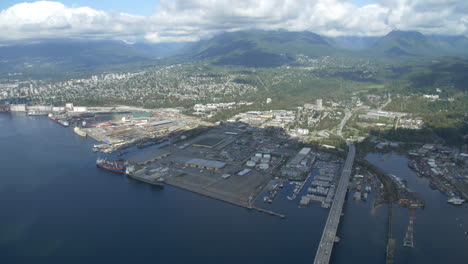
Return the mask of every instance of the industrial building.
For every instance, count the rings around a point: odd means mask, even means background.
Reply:
[[[26,112],[26,105],[24,104],[11,104],[10,107],[10,111],[13,112]]]
[[[226,163],[218,161],[206,160],[204,159],[195,158],[185,161],[184,165],[187,166],[194,167],[202,169],[214,170],[217,171],[225,167],[226,165]]]
[[[301,165],[301,163],[308,154],[310,153],[311,149],[309,148],[304,148],[292,159],[291,159],[287,165],[287,167],[293,168]]]
[[[165,150],[157,149],[153,149],[135,155],[128,158],[127,160],[132,163],[138,164],[139,165],[143,165],[166,157],[170,155],[170,152]]]
[[[205,137],[193,143],[193,146],[196,147],[200,147],[207,148],[211,149],[214,148],[223,142],[225,138],[223,137]]]
[[[311,148],[302,148],[286,165],[281,168],[280,172],[283,177],[291,179],[296,179],[304,177],[307,171],[309,171],[315,161],[315,156],[310,155],[311,153]]]

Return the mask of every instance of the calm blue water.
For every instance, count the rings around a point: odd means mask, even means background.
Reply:
[[[76,136],[70,128],[64,128],[50,121],[45,117],[28,117],[2,114],[0,118],[0,163],[1,167],[0,182],[0,263],[218,263],[310,263],[314,257],[328,211],[319,207],[297,208],[297,201],[287,203],[281,210],[289,216],[285,220],[235,206],[168,186],[163,190],[130,180],[124,176],[97,169],[95,165],[96,154],[90,151],[94,141]]]
[[[76,136],[70,128],[64,128],[50,121],[45,117],[31,117],[0,114],[0,211],[0,263],[188,263],[312,263],[328,211],[314,203],[307,208],[297,208],[298,199],[292,202],[284,198],[292,193],[292,186],[288,184],[280,191],[272,206],[259,202],[262,207],[276,210],[287,215],[285,220],[235,206],[168,186],[163,190],[130,180],[124,176],[97,169],[94,162],[97,155],[90,151],[94,141]],[[396,263],[463,263],[467,258],[468,239],[460,230],[467,230],[468,222],[467,208],[457,208],[446,205],[444,197],[426,187],[427,183],[413,175],[406,167],[405,158],[394,154],[381,161],[378,155],[370,155],[368,159],[400,177],[407,177],[411,188],[421,192],[428,203],[424,211],[418,211],[415,227],[415,249],[397,248]],[[387,212],[384,207],[372,213],[369,203],[354,203],[350,198],[346,205],[339,233],[342,240],[334,249],[333,263],[383,263],[385,256],[386,222]],[[397,208],[394,212],[394,234],[401,246],[408,221],[408,210]]]
[[[394,208],[393,220],[393,234],[397,241],[397,245],[395,259],[395,263],[468,263],[468,235],[464,235],[468,230],[468,206],[456,207],[446,203],[447,198],[435,190],[430,190],[428,180],[419,177],[407,167],[407,157],[393,153],[394,154],[369,154],[366,159],[385,171],[407,180],[409,188],[418,193],[426,202],[426,208],[416,210],[415,214],[416,218],[414,226],[414,238],[415,248],[403,247],[403,239],[407,229],[410,214],[408,209],[397,207]],[[377,247],[371,247],[370,250],[382,248],[384,245]]]

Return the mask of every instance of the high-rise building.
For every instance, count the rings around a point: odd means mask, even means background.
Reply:
[[[323,103],[322,99],[318,99],[317,98],[316,103],[318,109],[322,109],[323,105]]]

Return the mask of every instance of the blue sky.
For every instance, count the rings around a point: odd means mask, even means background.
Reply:
[[[97,10],[110,11],[115,11],[128,13],[132,14],[148,16],[154,14],[157,6],[160,0],[93,0],[50,0],[60,2],[68,6],[87,6]],[[0,0],[0,9],[5,9],[14,5],[15,4],[23,2],[32,2],[34,1],[16,0]],[[351,0],[354,4],[360,7],[375,2],[372,0]]]
[[[133,14],[149,16],[155,13],[155,9],[158,4],[159,0],[94,0],[50,0],[53,1],[60,2],[70,7],[75,6],[87,6],[97,10],[110,11],[115,11],[128,13]],[[15,0],[0,0],[0,9],[5,9],[14,5],[15,4],[23,2],[33,2],[35,1]]]
[[[374,3],[374,1],[370,0],[354,0],[350,1],[352,2],[356,5],[360,7],[370,4]]]

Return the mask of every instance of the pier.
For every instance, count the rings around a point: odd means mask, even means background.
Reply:
[[[342,171],[341,175],[332,205],[323,231],[320,243],[318,247],[314,261],[314,264],[325,264],[329,263],[334,243],[337,241],[336,236],[337,231],[339,223],[348,186],[352,168],[355,156],[355,148],[353,144],[349,144],[349,150],[345,164]]]
[[[269,210],[237,202],[228,199],[224,199],[221,197],[217,195],[212,195],[205,192],[198,191],[193,188],[186,187],[179,184],[166,181],[165,184],[169,185],[170,186],[188,191],[204,196],[218,200],[224,202],[234,205],[238,206],[251,210],[255,210],[259,212],[267,214],[272,216],[276,216],[285,219],[286,215]]]

